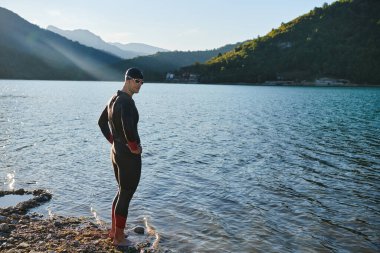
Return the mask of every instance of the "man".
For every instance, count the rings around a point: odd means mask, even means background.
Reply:
[[[143,74],[138,68],[129,68],[126,72],[124,86],[110,100],[101,115],[98,123],[103,134],[112,145],[111,152],[111,158],[118,187],[118,191],[113,201],[112,208],[112,227],[109,235],[113,240],[113,244],[117,246],[127,246],[131,243],[125,237],[124,230],[128,214],[129,203],[139,183],[141,172],[141,155],[142,151],[137,127],[139,115],[133,99],[132,98],[133,94],[138,93],[143,83]]]

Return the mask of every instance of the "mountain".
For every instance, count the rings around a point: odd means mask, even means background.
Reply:
[[[169,50],[164,49],[152,46],[142,43],[127,43],[129,44],[114,43],[110,42],[109,44],[116,46],[121,49],[127,51],[132,51],[136,53],[137,53],[138,56],[143,56],[156,54],[158,52],[168,52]]]
[[[108,43],[101,39],[101,37],[87,30],[80,29],[74,30],[63,30],[53,26],[48,26],[47,29],[71,40],[76,41],[84,45],[105,51],[121,58],[126,59],[135,58],[133,57],[148,55],[157,53],[159,51],[169,51],[164,49],[163,49],[140,43],[120,44],[122,43]]]
[[[183,68],[180,73],[187,73],[200,74],[200,82],[213,83],[221,83],[225,82],[234,83],[240,82],[247,83],[261,83],[266,81],[285,80],[294,81],[313,80],[324,77],[339,79],[346,79],[354,83],[380,84],[380,0],[340,0],[330,5],[326,4],[321,8],[315,8],[308,13],[293,20],[269,32],[266,36],[245,42],[233,50],[212,59],[203,64],[199,64]]]
[[[121,74],[108,66],[114,64],[122,60],[120,58],[96,49],[79,44],[50,31],[41,28],[26,21],[16,14],[6,9],[0,7],[0,47],[0,78],[5,79],[43,79],[66,80],[101,80],[115,78]]]
[[[133,59],[125,60],[93,47],[86,46],[68,39],[54,32],[43,29],[26,21],[16,14],[4,8],[0,8],[0,49],[0,78],[5,79],[34,79],[65,80],[121,80],[126,69],[133,66],[141,68],[144,72],[146,81],[164,81],[166,73],[197,62],[202,63],[213,57],[228,51],[240,44],[228,45],[217,49],[201,51],[189,51],[159,52],[153,55],[137,57]],[[92,34],[83,31],[78,34],[93,38],[93,43],[97,41],[102,41],[99,37],[87,36]],[[50,29],[57,31],[58,30],[50,26]],[[140,49],[135,44],[134,49]],[[155,50],[153,47],[149,50]]]
[[[63,30],[53,26],[48,26],[47,29],[51,31],[69,39],[73,41],[79,42],[81,44],[101,50],[107,52],[124,59],[127,59],[139,56],[138,52],[130,50],[124,50],[114,45],[109,44],[101,39],[102,38],[87,30],[80,29],[74,30]]]
[[[218,55],[229,51],[242,43],[237,43],[224,46],[216,49],[200,51],[179,51],[163,52],[159,52],[153,55],[146,56],[142,56],[116,63],[110,66],[116,70],[121,71],[133,66],[140,68],[144,71],[144,78],[148,81],[164,81],[166,76],[167,72],[174,72],[182,67],[190,65],[196,63],[203,63],[212,58]]]

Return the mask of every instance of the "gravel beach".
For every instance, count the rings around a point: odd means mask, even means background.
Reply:
[[[71,217],[55,216],[46,218],[37,213],[29,213],[30,209],[49,201],[52,197],[51,193],[44,190],[27,191],[23,189],[13,191],[0,191],[0,197],[12,194],[17,195],[32,194],[34,197],[27,201],[21,202],[14,206],[4,208],[0,208],[0,252],[26,252],[30,253],[45,252],[53,253],[54,252],[149,252],[159,252],[151,247],[151,243],[143,236],[144,228],[134,229],[142,236],[135,245],[127,248],[117,248],[112,245],[112,241],[108,236],[108,231],[105,227],[93,222],[93,219],[82,217]],[[127,232],[138,234],[132,231]]]

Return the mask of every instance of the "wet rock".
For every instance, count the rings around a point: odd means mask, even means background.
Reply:
[[[133,231],[138,234],[144,234],[145,229],[143,228],[145,227],[138,226],[134,228]]]
[[[26,193],[24,189],[20,188],[22,189],[19,189],[15,191],[14,190],[14,194],[20,195],[24,195]]]

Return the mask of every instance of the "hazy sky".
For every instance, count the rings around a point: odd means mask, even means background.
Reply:
[[[272,29],[277,27],[283,22],[287,22],[299,16],[308,12],[316,6],[321,7],[325,2],[329,4],[336,0],[133,0],[6,0],[0,0],[0,6],[8,9],[18,14],[30,22],[38,25],[43,28],[52,25],[65,30],[86,29],[102,37],[105,41],[125,43],[136,42],[143,43],[171,50],[200,50],[216,48],[228,44],[242,41],[264,35]]]

